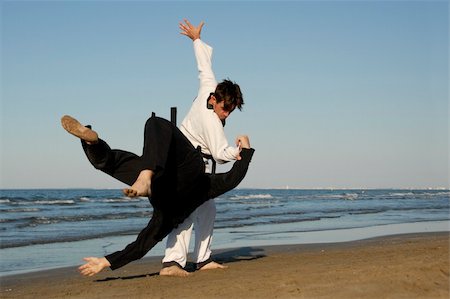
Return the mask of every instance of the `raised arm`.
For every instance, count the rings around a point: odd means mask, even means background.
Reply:
[[[197,26],[192,25],[187,19],[184,19],[184,24],[183,22],[179,22],[180,34],[184,35],[190,38],[193,42],[194,51],[198,68],[199,74],[200,86],[199,93],[201,93],[203,89],[214,89],[217,84],[212,68],[212,55],[213,49],[208,45],[201,40],[201,32],[204,25],[203,21]]]

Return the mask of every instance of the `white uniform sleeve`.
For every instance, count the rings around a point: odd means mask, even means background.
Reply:
[[[217,80],[216,82],[215,76],[212,69],[212,56],[213,48],[208,45],[201,40],[197,38],[193,43],[196,60],[199,73],[199,82],[200,80],[199,94],[203,94],[207,90],[214,90],[217,85]]]
[[[229,146],[228,142],[225,135],[222,124],[219,118],[212,111],[212,120],[208,126],[204,128],[203,133],[204,138],[207,146],[210,152],[214,159],[217,163],[222,164],[231,161],[236,160],[240,150],[236,147]]]

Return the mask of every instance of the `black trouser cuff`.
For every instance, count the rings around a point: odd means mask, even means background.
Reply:
[[[207,260],[196,264],[196,269],[198,270],[200,269],[207,264],[213,261],[212,260],[210,257],[208,260],[207,258]]]

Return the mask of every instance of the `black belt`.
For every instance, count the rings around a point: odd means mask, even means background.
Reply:
[[[211,168],[211,173],[214,174],[215,174],[216,170],[216,162],[213,157],[212,155],[206,154],[201,152],[200,146],[198,146],[197,149],[201,153],[202,157],[208,160],[211,160],[212,165]],[[207,164],[206,162],[205,164]]]

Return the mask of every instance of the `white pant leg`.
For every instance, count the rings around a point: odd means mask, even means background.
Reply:
[[[195,243],[193,257],[197,264],[206,261],[210,258],[212,252],[210,247],[211,247],[212,238],[213,232],[216,213],[216,207],[214,199],[212,199],[207,201],[200,206],[196,209],[193,221],[194,225],[195,237]]]
[[[176,228],[168,235],[167,240],[166,246],[165,255],[162,261],[164,263],[173,262],[177,262],[183,269],[186,265],[190,239],[192,233],[195,211],[187,218]]]

